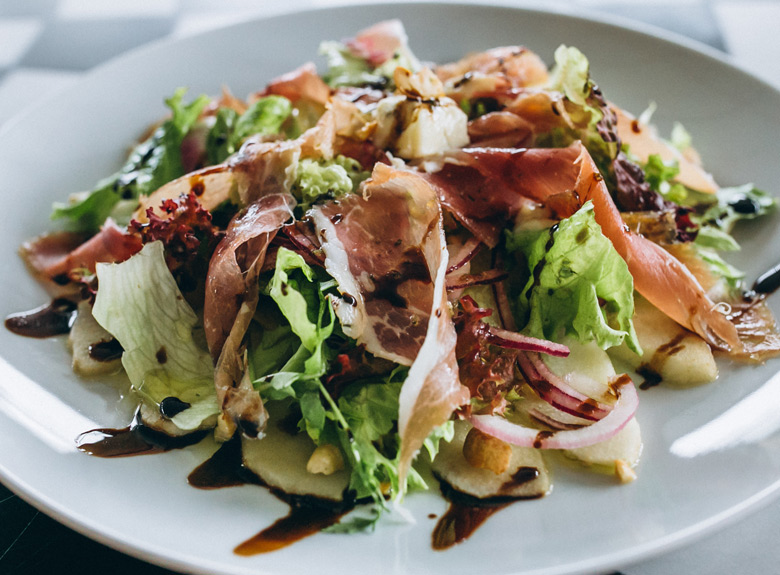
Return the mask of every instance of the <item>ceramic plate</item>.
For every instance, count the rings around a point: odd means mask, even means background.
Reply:
[[[74,450],[75,436],[94,427],[127,425],[133,408],[121,385],[79,380],[70,371],[69,356],[62,339],[30,340],[2,331],[0,335],[0,479],[24,498],[73,528],[123,551],[172,568],[199,573],[434,574],[544,574],[579,573],[615,567],[679,545],[766,502],[780,485],[780,411],[761,410],[780,395],[772,376],[778,364],[744,367],[721,361],[721,377],[711,385],[685,390],[656,388],[642,393],[638,416],[646,443],[637,482],[620,487],[610,478],[569,469],[555,469],[555,489],[547,498],[515,504],[496,514],[466,542],[444,553],[431,550],[432,514],[442,516],[447,503],[435,492],[411,495],[406,503],[416,523],[384,521],[373,535],[316,535],[275,553],[246,558],[235,555],[232,548],[287,513],[287,506],[257,486],[203,492],[187,486],[186,475],[216,448],[212,442],[160,455],[112,460],[92,458]],[[0,232],[3,314],[29,309],[47,301],[45,293],[27,274],[15,251],[22,240],[50,228],[50,204],[75,190],[86,189],[121,165],[128,144],[165,112],[163,100],[179,86],[189,86],[191,94],[217,94],[224,84],[241,97],[263,86],[267,80],[316,58],[320,40],[344,38],[375,21],[397,16],[405,22],[414,52],[424,60],[445,61],[499,45],[524,43],[549,61],[560,42],[579,47],[590,58],[592,74],[608,98],[637,114],[655,101],[658,127],[666,135],[676,119],[689,129],[706,163],[723,185],[751,182],[775,194],[780,193],[780,165],[777,161],[777,136],[780,132],[780,94],[709,50],[660,35],[561,13],[459,4],[375,4],[273,17],[145,48],[99,68],[73,87],[6,125],[0,136],[0,196],[5,214]],[[776,216],[742,233],[743,251],[734,258],[751,279],[778,262],[780,230]]]

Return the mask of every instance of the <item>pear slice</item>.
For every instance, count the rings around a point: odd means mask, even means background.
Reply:
[[[472,426],[464,421],[456,421],[454,439],[448,443],[441,442],[440,450],[432,464],[432,469],[438,478],[447,483],[456,490],[480,499],[499,497],[520,498],[534,498],[543,496],[550,490],[550,478],[543,457],[539,450],[523,447],[511,446],[512,452],[508,467],[499,475],[488,469],[473,467],[463,455],[463,445]]]
[[[316,447],[314,443],[306,433],[290,433],[279,425],[279,414],[271,407],[269,411],[269,422],[265,430],[265,435],[259,439],[242,438],[243,458],[244,465],[263,480],[269,487],[279,489],[290,495],[312,496],[336,502],[343,501],[349,485],[350,473],[349,469],[341,469],[329,475],[307,472],[307,464]]]

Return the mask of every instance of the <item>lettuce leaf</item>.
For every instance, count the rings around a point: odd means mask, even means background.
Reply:
[[[679,173],[679,169],[678,162],[674,161],[668,163],[663,161],[660,155],[656,154],[652,154],[648,158],[647,162],[642,167],[645,175],[645,179],[651,189],[658,192],[666,199],[678,204],[682,204],[686,200],[688,193],[686,188],[681,184],[672,181]]]
[[[115,174],[100,181],[92,191],[75,194],[68,204],[55,204],[51,219],[68,218],[76,229],[87,232],[96,232],[109,216],[113,216],[120,224],[128,224],[127,209],[114,210],[124,202],[137,199],[141,195],[148,195],[166,183],[184,174],[181,158],[181,143],[210,100],[204,94],[187,104],[182,101],[187,89],[179,88],[166,102],[172,113],[171,118],[163,122],[149,138],[134,148],[123,167]]]
[[[700,226],[696,241],[697,245],[725,251],[735,251],[739,249],[739,245],[730,235],[733,228],[739,221],[753,219],[766,214],[776,207],[776,200],[765,192],[757,188],[752,183],[739,186],[719,189],[717,193],[717,202],[712,204],[703,214],[699,215],[694,214],[691,219]]]
[[[124,262],[117,264],[97,264],[98,290],[93,310],[93,314],[98,323],[116,338],[123,347],[122,363],[133,388],[143,399],[158,405],[164,399],[172,396],[192,405],[171,419],[180,428],[186,430],[195,429],[211,416],[219,413],[213,381],[213,365],[208,351],[196,343],[192,333],[198,322],[196,315],[184,299],[165,262],[162,242],[157,241],[146,244],[142,250]]]
[[[249,349],[249,363],[254,385],[265,401],[295,401],[300,409],[301,419],[298,425],[318,445],[326,443],[339,447],[351,470],[350,487],[358,498],[371,498],[380,510],[386,505],[387,486],[396,493],[401,489],[398,473],[398,398],[408,369],[399,365],[387,373],[364,376],[348,382],[335,398],[324,383],[337,356],[356,345],[341,332],[327,294],[335,285],[330,277],[308,265],[299,254],[280,247],[273,274],[263,289],[263,311],[252,331]],[[426,447],[435,454],[440,439],[449,437],[447,428],[432,433]],[[357,520],[344,529],[351,530],[371,527],[377,515],[370,521]],[[416,472],[411,473],[410,484],[421,487],[425,484]]]
[[[556,341],[565,335],[569,335],[584,343],[594,339],[603,350],[620,344],[625,340],[630,349],[640,354],[640,348],[633,326],[633,281],[626,264],[602,232],[594,217],[592,202],[588,202],[577,212],[550,229],[536,230],[520,229],[508,234],[506,245],[508,250],[522,252],[527,262],[529,277],[517,300],[519,314],[526,323],[523,331],[530,335]]]
[[[540,134],[537,138],[537,146],[564,147],[576,140],[581,140],[598,166],[601,173],[609,177],[612,162],[619,152],[614,114],[607,101],[591,78],[589,60],[578,48],[562,45],[554,52],[555,64],[551,71],[548,88],[561,93],[565,96],[564,105],[566,120],[547,134]]]
[[[421,66],[418,60],[406,46],[402,47],[389,59],[376,68],[368,62],[355,54],[344,43],[336,41],[327,41],[320,44],[319,52],[326,58],[328,69],[323,78],[328,85],[334,88],[344,86],[369,86],[390,91],[394,89],[393,77],[395,69],[399,66],[403,67],[413,72],[419,71]]]
[[[301,159],[298,165],[295,180],[291,190],[293,194],[299,201],[299,205],[304,212],[315,203],[320,200],[334,199],[355,191],[361,182],[369,177],[370,173],[364,170],[358,161],[339,154],[332,160]]]
[[[601,113],[597,108],[593,108],[589,101],[592,89],[592,84],[589,74],[589,60],[578,48],[561,45],[556,50],[554,54],[555,64],[550,75],[549,87],[562,93],[572,102],[588,110],[595,115],[597,120],[601,118]]]
[[[238,150],[245,139],[253,135],[269,135],[279,133],[283,124],[292,113],[292,104],[286,97],[271,95],[257,100],[240,116],[235,110],[228,108],[220,108],[217,112],[214,124],[208,132],[206,146],[207,157],[210,164],[217,164],[222,162],[229,156]]]

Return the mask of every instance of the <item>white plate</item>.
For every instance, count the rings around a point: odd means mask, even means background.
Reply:
[[[747,414],[767,425],[758,430],[747,427],[728,436],[740,444],[686,458],[669,451],[675,441],[715,418],[770,379],[777,362],[761,367],[733,367],[722,361],[719,381],[687,392],[657,388],[641,393],[640,419],[646,445],[637,483],[620,487],[606,477],[557,469],[554,492],[544,499],[515,504],[490,518],[467,542],[443,553],[431,551],[432,512],[441,516],[446,504],[436,493],[410,496],[407,503],[418,522],[414,525],[384,522],[374,535],[317,535],[272,554],[246,558],[233,555],[233,547],[286,513],[286,506],[262,489],[250,486],[205,492],[188,487],[185,476],[214,449],[210,443],[162,455],[114,460],[97,459],[74,451],[72,438],[90,427],[126,425],[132,407],[118,388],[76,379],[70,372],[68,355],[62,340],[28,340],[1,330],[0,339],[0,478],[21,496],[73,528],[121,550],[170,567],[198,573],[344,574],[348,573],[551,574],[583,572],[618,566],[679,545],[766,502],[780,487],[780,438],[772,433],[779,423],[750,405]],[[638,113],[654,100],[658,105],[656,119],[663,132],[678,118],[692,133],[705,161],[724,185],[751,181],[776,194],[780,191],[780,165],[776,158],[780,119],[780,94],[708,50],[619,26],[558,14],[488,6],[397,4],[330,9],[261,20],[140,50],[95,71],[77,85],[7,125],[0,135],[0,192],[5,214],[0,232],[3,314],[29,309],[47,300],[45,293],[29,278],[15,251],[25,238],[49,228],[50,204],[71,191],[88,188],[122,162],[127,144],[165,111],[161,100],[183,84],[193,93],[217,93],[224,84],[243,97],[266,81],[316,56],[320,40],[345,37],[376,20],[398,16],[405,21],[414,51],[422,58],[440,62],[501,44],[524,43],[549,60],[559,42],[577,46],[589,56],[593,75],[608,98]],[[776,217],[754,228],[738,261],[752,279],[779,258],[780,234]]]

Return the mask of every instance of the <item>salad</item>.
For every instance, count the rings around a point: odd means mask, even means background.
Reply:
[[[499,47],[446,64],[424,64],[414,56],[400,21],[378,23],[347,40],[322,43],[325,72],[308,63],[270,82],[245,100],[228,93],[190,98],[182,88],[166,100],[171,115],[153,126],[116,173],[53,208],[66,229],[29,240],[21,249],[25,261],[56,300],[43,311],[8,318],[6,326],[21,333],[68,333],[76,373],[93,378],[122,370],[139,402],[137,424],[149,444],[175,439],[182,445],[212,435],[226,446],[240,445],[240,464],[277,491],[332,503],[339,511],[327,529],[345,531],[370,528],[411,490],[430,488],[433,475],[448,498],[476,506],[546,495],[551,487],[550,469],[564,458],[627,483],[636,479],[641,452],[637,384],[700,384],[717,378],[716,354],[747,362],[762,362],[780,352],[780,338],[763,289],[745,290],[742,274],[719,255],[738,246],[730,232],[737,221],[762,216],[774,208],[774,199],[751,185],[721,189],[704,169],[683,126],[676,126],[668,142],[655,134],[649,111],[636,118],[610,101],[590,76],[587,57],[573,47],[560,46],[551,67],[526,47]],[[84,451],[100,452],[84,439]]]

